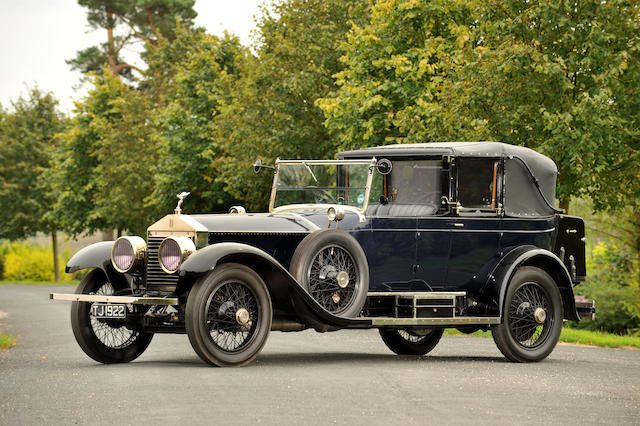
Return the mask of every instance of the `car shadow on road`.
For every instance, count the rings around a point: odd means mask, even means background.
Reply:
[[[467,362],[471,361],[490,362],[505,362],[506,360],[501,357],[474,357],[452,356],[403,356],[392,354],[380,354],[360,353],[325,352],[321,353],[300,353],[278,354],[263,354],[256,359],[255,364],[262,365],[322,364],[345,363],[371,364],[388,363],[403,363],[407,362],[416,363]]]
[[[466,362],[509,363],[504,357],[454,356],[401,356],[393,354],[379,354],[344,352],[323,352],[321,353],[273,353],[261,354],[245,368],[265,366],[325,365],[332,364],[356,364],[360,365],[388,363],[403,364],[408,362],[412,364],[419,363],[462,363]],[[136,360],[132,364],[151,366],[194,367],[209,367],[209,365],[195,357],[189,358],[158,360]]]

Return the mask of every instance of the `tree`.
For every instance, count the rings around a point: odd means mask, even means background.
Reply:
[[[131,70],[143,71],[134,65],[124,61],[121,56],[124,48],[133,44],[141,42],[156,46],[162,38],[173,39],[176,20],[190,26],[197,13],[193,10],[194,0],[78,0],[79,4],[88,9],[87,19],[91,29],[105,29],[107,34],[107,41],[99,46],[93,46],[78,52],[76,58],[67,61],[72,67],[85,73],[91,71],[101,73],[105,62],[113,75],[119,75],[131,79],[132,75]]]
[[[105,229],[128,230],[137,233],[143,232],[154,216],[154,209],[143,201],[153,191],[153,175],[157,166],[158,152],[157,133],[151,123],[152,106],[141,91],[126,86],[121,80],[107,72],[99,76],[94,74],[92,83],[95,87],[82,102],[77,102],[70,128],[60,135],[62,145],[57,157],[58,163],[55,179],[60,193],[55,210],[66,230],[73,234],[77,234]]]
[[[341,90],[319,102],[327,117],[326,124],[346,147],[396,142],[422,142],[457,139],[476,140],[494,140],[531,147],[553,158],[560,168],[558,194],[561,207],[567,208],[571,196],[591,196],[597,209],[613,209],[626,205],[640,206],[640,152],[637,142],[640,138],[640,99],[637,81],[640,76],[639,3],[627,0],[543,1],[524,2],[517,0],[483,2],[386,0],[375,4],[370,25],[355,29],[348,39],[344,61],[347,67],[336,78]]]
[[[183,27],[178,29],[176,39],[171,43],[163,42],[148,57],[153,76],[144,83],[153,87],[162,86],[168,103],[157,111],[156,125],[161,133],[160,150],[157,172],[154,177],[155,189],[148,201],[162,211],[171,212],[177,200],[175,195],[183,191],[192,192],[184,207],[191,211],[224,211],[233,199],[225,192],[223,184],[218,180],[213,165],[214,159],[221,154],[222,147],[218,137],[216,118],[222,105],[229,102],[233,85],[238,78],[240,62],[244,61],[250,54],[248,49],[242,45],[237,37],[226,34],[221,38],[209,35],[200,30],[193,30]]]
[[[557,162],[560,174],[558,192],[561,207],[567,208],[571,196],[591,196],[597,209],[613,209],[632,204],[640,205],[640,152],[638,142],[640,138],[640,100],[637,82],[640,77],[640,4],[634,1],[620,0],[601,1],[588,0],[559,2],[545,1],[525,3],[518,1],[489,1],[484,4],[478,19],[480,23],[466,47],[465,62],[460,69],[456,83],[460,89],[456,96],[465,102],[462,112],[486,123],[487,132],[495,139],[531,147],[548,155]]]
[[[65,119],[56,109],[57,101],[51,93],[44,93],[34,88],[29,90],[28,98],[20,98],[12,103],[12,112],[3,112],[0,108],[0,238],[15,239],[25,238],[43,232],[51,235],[55,274],[55,280],[59,281],[57,232],[60,228],[59,223],[51,211],[58,192],[47,177],[47,171],[51,166],[51,160],[59,141],[55,135],[64,128]]]
[[[221,155],[216,158],[215,165],[228,193],[253,209],[266,208],[271,178],[270,174],[254,175],[250,165],[259,157],[267,163],[279,158],[325,158],[336,153],[336,144],[323,125],[323,113],[315,104],[316,99],[323,97],[336,88],[332,75],[344,68],[338,58],[343,54],[341,44],[353,24],[362,24],[368,19],[369,2],[365,0],[279,0],[270,9],[264,8],[258,23],[254,49],[256,55],[241,62],[241,78],[234,84],[232,100],[220,106],[220,113],[217,117],[220,140],[224,147]]]
[[[376,3],[372,10],[370,21],[365,25],[356,27],[350,32],[344,45],[345,55],[340,59],[346,67],[336,75],[337,91],[316,102],[325,112],[327,129],[338,138],[341,148],[345,149],[396,143],[424,142],[457,139],[465,128],[462,123],[474,130],[477,126],[449,109],[447,97],[452,85],[451,76],[455,72],[464,44],[469,40],[469,33],[475,21],[473,2],[450,0],[436,0],[428,2],[405,0],[384,0]]]

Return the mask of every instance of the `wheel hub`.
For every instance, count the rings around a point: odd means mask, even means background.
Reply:
[[[250,319],[250,315],[246,308],[241,308],[236,311],[236,312],[235,316],[236,320],[239,325],[246,325]]]
[[[337,281],[337,282],[340,288],[345,288],[348,286],[349,282],[349,276],[347,272],[345,271],[339,271],[336,277]]]
[[[546,312],[545,310],[541,308],[537,308],[534,312],[534,317],[537,323],[542,324],[545,322],[546,318]]]

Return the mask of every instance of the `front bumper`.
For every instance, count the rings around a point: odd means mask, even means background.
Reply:
[[[50,299],[59,300],[81,302],[98,302],[103,303],[126,304],[153,305],[179,305],[178,298],[148,297],[124,296],[101,295],[85,294],[74,294],[52,293],[50,295]]]

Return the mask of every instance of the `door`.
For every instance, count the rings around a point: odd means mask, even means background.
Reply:
[[[478,288],[484,283],[476,281],[476,277],[494,264],[498,257],[501,235],[502,193],[501,160],[497,158],[456,158],[454,162],[455,187],[454,196],[458,204],[448,224],[451,234],[451,245],[449,254],[446,287],[450,290],[468,291]]]

